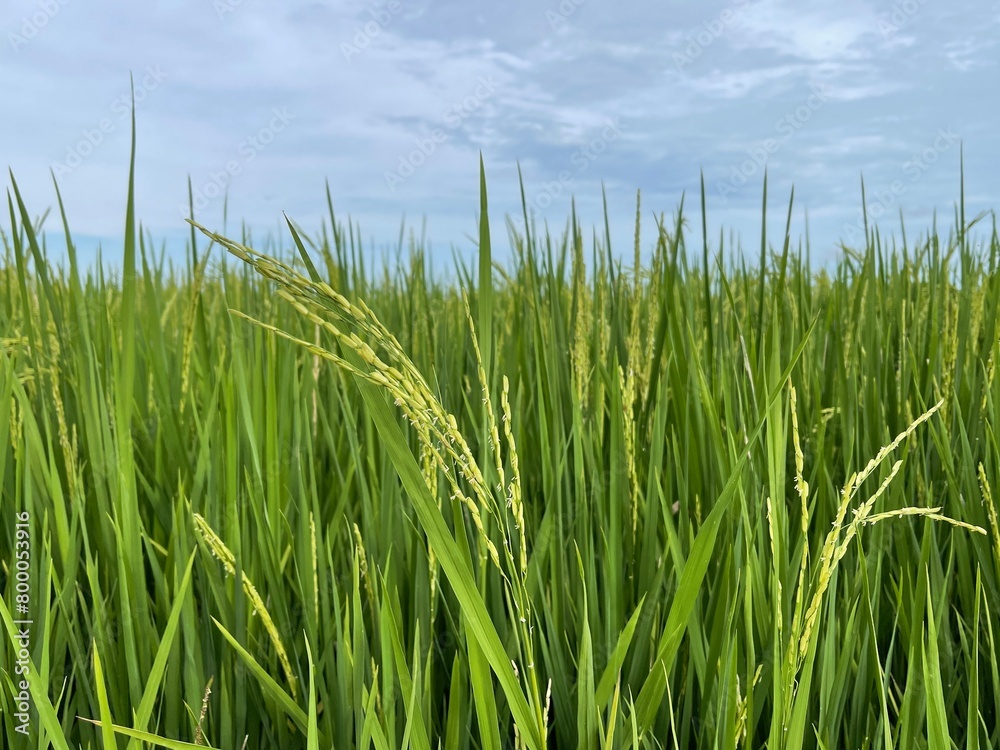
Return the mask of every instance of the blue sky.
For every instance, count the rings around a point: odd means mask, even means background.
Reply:
[[[328,178],[337,215],[357,220],[366,243],[394,244],[403,218],[417,234],[422,228],[445,264],[453,246],[469,251],[478,209],[478,153],[483,152],[488,174],[494,243],[506,249],[504,213],[521,220],[516,164],[520,162],[529,203],[538,218],[561,232],[574,194],[585,225],[601,224],[604,182],[616,251],[630,256],[637,189],[642,189],[644,246],[653,240],[653,213],[672,213],[684,192],[696,248],[700,249],[699,172],[704,169],[713,245],[721,227],[737,232],[752,256],[759,245],[761,185],[766,163],[769,177],[769,232],[780,233],[792,184],[797,195],[793,231],[802,234],[807,208],[814,256],[832,258],[838,239],[849,239],[860,214],[860,175],[865,174],[869,207],[886,230],[897,230],[900,208],[913,235],[929,226],[935,208],[947,224],[959,194],[959,143],[965,143],[967,215],[1000,204],[999,11],[994,3],[743,0],[679,4],[586,0],[492,3],[431,1],[262,3],[255,0],[176,0],[154,4],[86,3],[79,0],[10,0],[0,15],[0,163],[11,168],[33,214],[56,204],[49,170],[56,171],[73,231],[84,244],[121,245],[128,160],[129,72],[135,75],[138,104],[138,215],[155,238],[181,249],[188,176],[196,189],[199,221],[221,230],[224,188],[229,190],[229,229],[244,219],[258,234],[279,230],[283,210],[309,231],[326,215],[324,183]]]

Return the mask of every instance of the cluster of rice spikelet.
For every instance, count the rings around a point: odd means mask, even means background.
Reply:
[[[574,229],[573,248],[574,253],[572,268],[573,295],[575,302],[573,321],[573,346],[571,358],[573,373],[574,391],[582,409],[587,409],[589,398],[588,384],[590,371],[590,338],[592,330],[592,302],[586,279],[586,266],[584,261],[582,237]]]
[[[293,698],[297,698],[297,682],[289,660],[288,655],[276,626],[261,597],[250,579],[244,571],[242,575],[243,588],[255,612],[259,615],[276,651],[292,693]],[[200,514],[194,512],[195,529],[212,554],[220,561],[229,575],[236,575],[235,556],[218,535]]]
[[[997,570],[998,577],[1000,577],[1000,520],[998,516],[995,503],[993,499],[992,493],[982,462],[978,466],[978,473],[985,507],[993,538],[994,548],[994,560]]]
[[[487,500],[492,494],[467,442],[459,430],[454,416],[446,412],[419,371],[403,350],[397,339],[378,319],[363,301],[352,302],[322,281],[312,282],[288,265],[210,231],[196,224],[201,231],[267,278],[278,284],[277,293],[304,317],[334,337],[338,344],[354,353],[365,365],[360,367],[331,351],[236,310],[231,313],[299,345],[318,357],[332,362],[342,369],[383,388],[390,394],[407,419],[416,429],[424,448],[447,479],[454,497],[467,508],[484,544],[489,557],[498,569],[502,569],[498,550],[485,531],[481,515],[490,508]],[[387,363],[355,330],[348,332],[347,327],[353,328],[375,342],[385,351],[387,358],[396,364]],[[464,492],[450,465],[457,466],[457,472],[470,486],[479,505]]]
[[[202,232],[278,286],[277,293],[318,329],[328,332],[341,347],[352,352],[364,363],[361,367],[334,352],[235,310],[229,312],[305,348],[316,357],[330,361],[344,370],[385,389],[416,431],[421,446],[422,472],[429,490],[437,497],[437,471],[445,477],[453,497],[467,509],[482,541],[480,554],[489,558],[511,590],[520,621],[527,622],[527,550],[522,493],[508,403],[509,383],[504,379],[503,410],[504,430],[513,476],[509,484],[506,480],[498,425],[471,315],[466,304],[478,368],[491,450],[499,482],[494,494],[461,431],[453,414],[447,412],[402,346],[363,301],[352,302],[323,281],[312,281],[288,265],[196,225]],[[484,515],[494,516],[501,534],[503,557],[484,525]],[[512,518],[518,534],[512,534],[506,524]],[[496,499],[505,496],[509,514]],[[436,579],[432,554],[432,576]],[[368,340],[382,351],[377,353]]]
[[[863,525],[870,525],[890,518],[917,515],[946,522],[973,532],[986,534],[984,529],[940,515],[941,508],[907,507],[889,512],[872,515],[873,508],[901,467],[903,461],[896,461],[876,492],[854,511],[852,521],[846,522],[847,511],[859,488],[899,445],[943,406],[945,400],[941,400],[917,418],[890,443],[882,448],[869,462],[862,471],[851,476],[841,492],[841,502],[832,528],[828,534],[820,554],[821,565],[815,591],[805,616],[804,626],[799,643],[799,657],[803,658],[809,649],[817,619],[834,570],[846,553],[851,542]]]
[[[52,395],[57,421],[59,442],[67,469],[68,494],[71,500],[77,497],[79,489],[79,469],[77,431],[75,423],[70,431],[67,421],[60,383],[60,360],[61,350],[55,322],[51,320],[48,325],[49,353],[51,360],[49,371]]]
[[[800,632],[805,588],[809,565],[809,541],[808,537],[809,523],[808,500],[810,487],[804,476],[804,456],[801,445],[797,412],[797,394],[795,388],[789,382],[793,445],[795,465],[795,486],[800,499],[800,515],[803,546],[796,590],[792,624],[793,638],[789,639],[785,663],[790,665],[795,663],[794,649],[796,645],[794,635]],[[780,640],[781,630],[779,621],[778,633]],[[780,619],[780,607],[777,612]]]

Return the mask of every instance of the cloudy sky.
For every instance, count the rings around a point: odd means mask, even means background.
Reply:
[[[887,231],[897,229],[900,208],[913,235],[929,225],[934,209],[949,223],[959,192],[959,148],[965,144],[967,215],[1000,205],[999,12],[995,3],[843,0],[833,3],[750,0],[674,3],[558,0],[497,3],[415,0],[264,3],[258,0],[175,0],[153,4],[72,0],[8,0],[0,14],[0,164],[11,168],[32,214],[56,205],[50,170],[56,174],[78,242],[120,248],[128,164],[130,71],[136,79],[138,213],[146,228],[172,252],[182,249],[188,177],[193,185],[199,221],[221,230],[225,191],[229,196],[229,230],[244,220],[259,234],[279,230],[282,210],[310,231],[325,217],[327,179],[338,216],[356,219],[366,244],[394,245],[402,223],[431,242],[434,254],[449,263],[453,248],[469,252],[478,209],[478,153],[486,160],[495,244],[506,249],[505,213],[520,224],[519,162],[530,212],[561,232],[573,195],[586,226],[602,223],[601,186],[606,190],[613,242],[622,255],[630,255],[636,189],[642,190],[643,238],[652,242],[655,213],[674,211],[684,193],[695,247],[700,250],[699,173],[704,172],[713,245],[721,227],[737,233],[752,256],[759,245],[761,188],[766,163],[769,179],[769,232],[780,233],[793,183],[796,235],[804,232],[807,211],[814,256],[833,256],[838,240],[856,238],[864,174],[870,211]]]

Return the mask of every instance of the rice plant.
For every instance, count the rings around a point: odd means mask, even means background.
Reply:
[[[1000,251],[996,225],[966,218],[960,200],[951,232],[895,241],[870,225],[865,247],[842,248],[834,268],[814,268],[809,247],[786,234],[761,238],[758,262],[687,228],[683,205],[644,239],[637,214],[634,248],[611,248],[607,226],[588,243],[575,209],[561,233],[542,233],[528,215],[506,221],[510,262],[494,263],[485,174],[481,172],[478,263],[446,278],[429,273],[424,248],[411,239],[404,264],[374,268],[353,225],[334,213],[312,234],[289,222],[287,238],[226,237],[194,222],[182,263],[165,256],[136,222],[132,166],[121,273],[80,265],[60,197],[56,214],[68,239],[60,264],[11,177],[0,274],[0,579],[2,736],[4,747],[437,748],[983,748],[1000,746],[1000,524],[996,518]]]

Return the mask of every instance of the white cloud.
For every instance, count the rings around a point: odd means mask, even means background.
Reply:
[[[745,5],[738,15],[734,25],[731,44],[741,50],[766,50],[781,56],[787,56],[810,62],[848,61],[866,59],[872,55],[873,42],[878,36],[877,19],[870,9],[858,2],[846,0],[835,5],[794,3],[789,0],[759,0]]]
[[[474,229],[478,151],[483,150],[491,177],[491,204],[499,211],[520,212],[514,160],[521,160],[530,190],[557,177],[577,149],[594,140],[611,117],[627,123],[627,132],[573,179],[582,214],[601,220],[600,182],[623,195],[609,198],[628,248],[634,186],[668,199],[668,204],[645,207],[668,210],[683,190],[696,190],[699,170],[723,172],[750,147],[773,135],[777,119],[801,105],[813,84],[829,86],[830,102],[790,137],[769,167],[776,181],[796,181],[798,197],[831,213],[855,209],[857,174],[863,170],[877,182],[882,163],[919,148],[938,127],[961,122],[968,140],[967,180],[984,182],[976,195],[989,195],[1000,158],[996,103],[987,97],[998,55],[991,24],[925,4],[888,38],[877,25],[885,4],[848,0],[836,4],[764,0],[666,7],[649,1],[612,8],[586,2],[553,34],[543,7],[528,0],[470,10],[458,0],[404,3],[348,61],[344,52],[386,1],[268,3],[244,0],[220,20],[209,1],[184,0],[148,6],[121,5],[112,16],[84,4],[67,3],[29,43],[16,51],[5,41],[37,3],[17,0],[0,32],[0,88],[5,94],[0,143],[7,145],[0,167],[12,166],[34,213],[54,202],[47,169],[112,111],[112,102],[128,88],[128,73],[160,64],[168,79],[138,106],[139,213],[154,232],[182,229],[177,212],[189,176],[200,185],[239,153],[239,144],[266,124],[274,107],[286,107],[296,118],[232,178],[230,213],[272,229],[284,208],[305,224],[325,213],[324,179],[329,178],[340,215],[349,211],[366,222],[365,235],[395,240],[400,214],[427,215],[430,235],[444,246]],[[127,125],[119,120],[103,142],[62,184],[73,230],[112,238],[120,234],[129,142]],[[454,129],[405,183],[389,191],[384,174],[468,99],[485,76],[497,85]],[[757,175],[728,204],[711,212],[712,220],[743,226],[760,209]],[[905,196],[915,204],[948,206],[955,195],[934,192],[953,178],[948,158],[933,167],[942,179],[921,181]],[[683,67],[674,58],[701,28],[737,6],[740,11]],[[568,192],[550,210],[555,225],[561,225]],[[221,199],[204,210],[213,221],[221,216]]]
[[[945,44],[943,50],[946,58],[951,67],[963,73],[976,68],[995,67],[997,63],[995,55],[991,55],[989,51],[996,47],[996,41],[992,39],[978,39],[970,37],[962,39],[951,40]]]
[[[727,99],[737,99],[760,93],[759,89],[775,85],[780,89],[789,89],[790,80],[802,72],[802,67],[791,65],[764,67],[749,70],[727,71],[716,69],[705,75],[695,78],[682,78],[681,85],[705,97]]]

